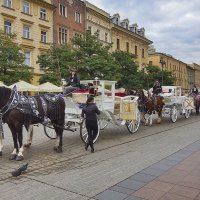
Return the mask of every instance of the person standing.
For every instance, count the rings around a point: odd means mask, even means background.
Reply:
[[[93,96],[89,96],[86,102],[86,106],[82,109],[82,113],[81,116],[86,118],[85,124],[86,122],[86,127],[88,134],[88,139],[87,143],[85,147],[85,150],[87,150],[90,145],[91,148],[91,152],[94,153],[94,151],[93,140],[95,139],[98,132],[98,128],[97,115],[101,114],[98,108],[94,102],[94,98]]]
[[[77,72],[76,68],[72,67],[74,68],[71,68],[70,73],[70,77],[65,81],[67,82],[66,86],[64,90],[64,95],[66,95],[74,91],[75,90],[79,89],[80,87],[80,79],[77,73]]]
[[[195,84],[194,87],[192,89],[192,94],[194,94],[196,96],[198,94],[198,90]]]

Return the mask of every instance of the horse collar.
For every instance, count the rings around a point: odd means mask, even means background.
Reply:
[[[2,117],[10,110],[14,108],[18,105],[19,101],[19,95],[16,89],[16,88],[15,86],[12,90],[11,94],[8,101],[7,102],[5,106],[1,109],[0,110],[0,114]]]

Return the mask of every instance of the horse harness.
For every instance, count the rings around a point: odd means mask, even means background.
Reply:
[[[3,117],[9,110],[16,109],[23,113],[23,114],[27,114],[29,116],[27,120],[28,121],[32,115],[32,117],[36,117],[46,123],[47,123],[48,119],[47,114],[48,116],[48,104],[53,109],[50,109],[52,113],[50,113],[50,115],[53,115],[56,110],[57,110],[55,104],[58,101],[59,97],[58,95],[50,95],[46,94],[41,96],[38,97],[40,98],[26,96],[21,93],[17,92],[17,90],[15,86],[12,90],[10,97],[8,101],[5,106],[1,109],[0,110],[0,140],[1,138],[3,139],[4,138],[3,129]],[[39,110],[39,106],[38,104],[40,99],[41,103],[42,111],[41,108]]]

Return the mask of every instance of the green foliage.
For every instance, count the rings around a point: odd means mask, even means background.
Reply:
[[[148,82],[149,87],[152,87],[155,81],[155,80],[159,80],[162,85],[162,75],[163,77],[163,85],[173,85],[173,84],[175,80],[173,76],[172,72],[170,72],[165,70],[164,69],[162,73],[162,71],[159,67],[155,66],[148,66],[147,68],[146,66],[147,73],[146,78]]]
[[[24,80],[29,82],[32,77],[32,73],[29,70],[27,66],[23,64],[24,60],[24,56],[19,46],[13,42],[13,39],[15,39],[16,35],[12,34],[6,34],[2,31],[0,31],[0,80],[9,85],[14,83],[20,80]]]
[[[83,37],[74,37],[72,40],[72,45],[52,46],[48,53],[44,55],[38,56],[38,62],[43,69],[45,70],[45,74],[40,81],[41,82],[49,81],[60,86],[61,78],[67,79],[69,75],[69,68],[73,66],[77,67],[80,74],[80,77],[82,80],[87,79],[94,79],[96,76],[100,79],[114,80],[118,81],[121,86],[130,89],[134,89],[143,88],[148,89],[154,83],[155,79],[160,79],[162,76],[162,71],[158,67],[152,66],[148,66],[146,70],[148,74],[143,70],[139,70],[138,66],[135,61],[136,60],[135,55],[127,52],[120,51],[116,51],[112,53],[109,52],[111,45],[107,45],[100,42],[94,34],[93,37],[90,33],[86,33]],[[171,73],[163,70],[164,81],[165,85],[169,85],[173,84],[173,78]]]

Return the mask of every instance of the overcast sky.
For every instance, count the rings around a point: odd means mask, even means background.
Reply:
[[[153,41],[153,44],[157,52],[167,53],[180,60],[189,64],[194,62],[200,64],[200,0],[87,0],[91,3],[104,10],[112,15],[116,13],[120,14],[121,19],[129,18],[130,24],[137,23],[139,28],[144,27],[147,38]]]

